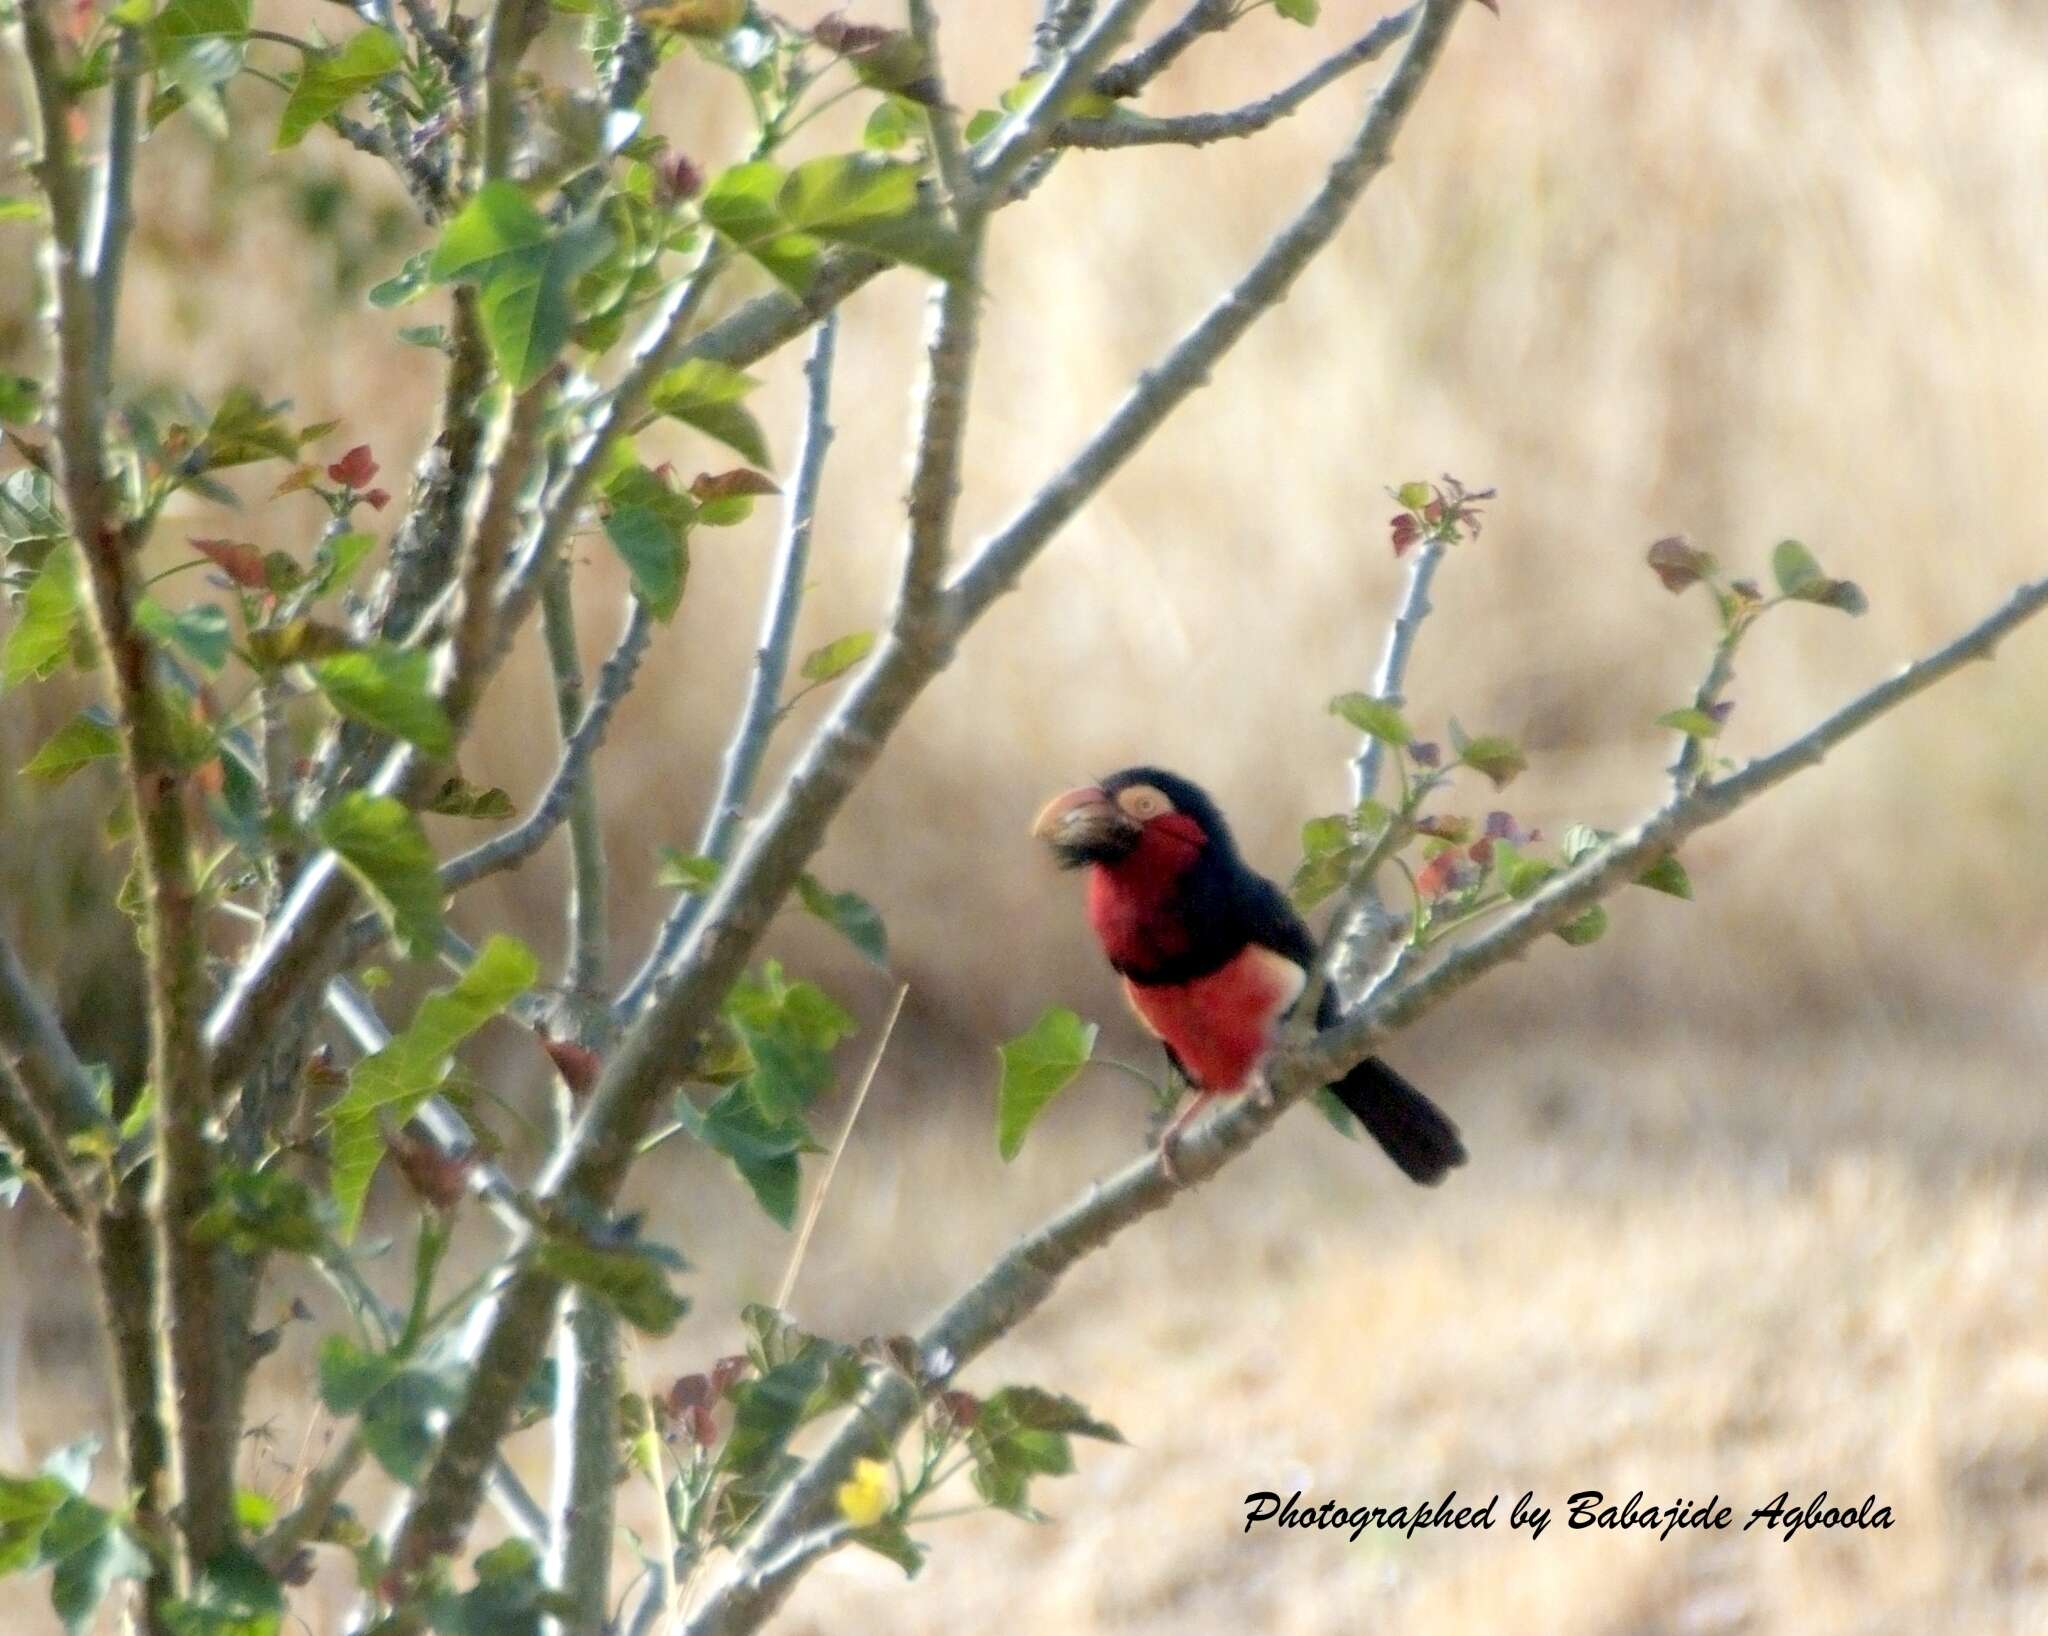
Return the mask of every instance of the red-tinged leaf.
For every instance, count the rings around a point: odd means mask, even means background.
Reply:
[[[703,169],[687,155],[671,153],[664,156],[656,168],[656,185],[659,198],[669,206],[684,203],[702,193],[706,178]]]
[[[1416,764],[1426,769],[1435,769],[1441,765],[1441,746],[1433,741],[1416,741],[1407,746],[1407,753]]]
[[[1494,839],[1489,836],[1483,836],[1471,844],[1468,850],[1469,857],[1483,868],[1490,868],[1493,862],[1494,850]]]
[[[380,488],[374,488],[365,492],[361,498],[375,510],[381,511],[389,504],[391,496],[387,490]]]
[[[273,498],[308,489],[314,485],[320,475],[318,467],[311,465],[298,465],[280,481],[273,491]]]
[[[1542,836],[1540,829],[1525,829],[1506,811],[1496,809],[1488,813],[1484,822],[1484,834],[1490,839],[1504,839],[1517,846],[1527,845],[1541,840]]]
[[[368,444],[352,447],[337,461],[325,468],[329,479],[348,488],[363,489],[368,485],[379,469]]]
[[[717,1429],[712,1409],[707,1405],[695,1405],[688,1411],[687,1420],[692,1439],[699,1448],[711,1448],[717,1441]]]
[[[744,496],[774,495],[780,492],[778,485],[767,475],[751,468],[739,467],[718,474],[700,473],[690,484],[690,495],[701,503]]]
[[[666,1396],[666,1405],[672,1415],[681,1416],[694,1408],[707,1406],[714,1401],[716,1395],[710,1377],[701,1372],[681,1376],[674,1382]]]
[[[603,1062],[599,1054],[575,1041],[556,1039],[543,1032],[536,1035],[543,1049],[573,1096],[579,1099],[587,1097],[594,1088],[601,1074]]]
[[[1404,512],[1390,519],[1392,549],[1398,558],[1421,537],[1421,525],[1415,516]]]
[[[1418,833],[1434,838],[1454,843],[1462,843],[1471,835],[1472,827],[1469,819],[1459,815],[1447,814],[1431,814],[1415,820],[1414,827]]]
[[[1447,847],[1428,860],[1417,873],[1417,888],[1426,898],[1438,898],[1458,889],[1473,868],[1470,860],[1456,848]]]
[[[955,1426],[963,1430],[971,1429],[980,1418],[982,1406],[980,1399],[967,1392],[955,1389],[940,1393],[940,1402],[945,1412]]]
[[[711,1373],[711,1379],[714,1392],[721,1398],[752,1369],[751,1360],[744,1354],[731,1354],[720,1357],[714,1364]]]
[[[226,573],[233,582],[248,589],[262,591],[270,589],[262,550],[251,543],[221,539],[188,538],[188,543]]]
[[[1708,577],[1716,570],[1717,564],[1711,555],[1692,546],[1684,536],[1673,535],[1660,539],[1650,546],[1646,555],[1647,562],[1667,591],[1678,593]]]
[[[430,1141],[399,1128],[388,1135],[388,1152],[402,1175],[423,1201],[443,1212],[454,1208],[465,1195],[479,1156],[474,1149],[462,1154],[450,1154]]]

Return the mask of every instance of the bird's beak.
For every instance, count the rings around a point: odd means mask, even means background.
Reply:
[[[1040,811],[1032,827],[1032,836],[1049,844],[1062,863],[1070,867],[1085,863],[1111,861],[1127,854],[1136,841],[1140,826],[1117,806],[1100,787],[1091,785],[1069,790],[1053,798]]]

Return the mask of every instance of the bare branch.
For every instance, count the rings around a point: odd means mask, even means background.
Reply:
[[[1094,89],[1104,95],[1116,98],[1129,97],[1147,86],[1203,36],[1226,29],[1237,19],[1233,0],[1193,0],[1179,19],[1143,47],[1103,70],[1096,78]]]
[[[488,181],[504,178],[511,173],[513,148],[518,136],[519,104],[517,76],[520,61],[545,26],[550,12],[545,0],[494,0],[487,26],[483,60],[484,106],[480,159],[482,179]]]
[[[1254,136],[1291,115],[1322,90],[1363,65],[1376,60],[1412,27],[1421,10],[1417,5],[1383,19],[1350,46],[1327,59],[1289,85],[1267,97],[1232,110],[1156,119],[1125,117],[1068,120],[1056,130],[1053,140],[1057,146],[1091,149],[1108,149],[1158,145],[1202,146],[1216,141]]]
[[[833,434],[828,414],[836,343],[836,316],[828,314],[818,327],[805,368],[807,391],[805,414],[762,631],[748,693],[725,756],[720,781],[698,845],[698,852],[723,866],[733,853],[777,719],[808,571],[809,552],[822,473]],[[688,937],[705,900],[704,893],[681,897],[665,920],[646,962],[621,994],[614,1011],[622,1020],[634,1017],[653,982]]]
[[[205,934],[192,867],[183,767],[169,733],[175,702],[162,696],[151,646],[134,624],[133,539],[108,478],[104,440],[105,400],[100,381],[99,292],[85,266],[85,221],[69,125],[73,103],[44,0],[23,0],[17,10],[38,107],[41,148],[36,170],[49,204],[57,275],[57,444],[69,519],[88,573],[92,617],[110,687],[136,821],[144,900],[152,1081],[159,1099],[152,1217],[157,1236],[170,1379],[159,1386],[173,1405],[173,1476],[184,1546],[180,1582],[233,1540],[233,1463],[239,1438],[218,1250],[192,1241],[189,1226],[212,1200],[214,1159],[207,1131],[215,1109],[200,1025],[207,1003]],[[118,287],[117,262],[93,269],[99,281]],[[120,249],[118,232],[102,248]],[[116,197],[127,182],[110,181]]]
[[[517,866],[538,851],[567,817],[591,760],[604,741],[616,708],[631,689],[652,632],[653,620],[637,597],[629,596],[625,622],[613,651],[598,673],[597,684],[572,732],[564,740],[561,758],[531,811],[517,826],[454,858],[441,867],[442,885],[451,893],[491,874]],[[375,937],[378,923],[371,916],[350,931]]]
[[[1074,94],[1087,86],[1108,55],[1122,40],[1149,5],[1151,0],[1111,0],[1054,60],[1028,100],[982,141],[971,169],[972,178],[985,199],[1000,200],[1024,166],[1045,147],[1063,109]]]
[[[923,101],[935,166],[957,217],[968,205],[970,188],[958,116],[946,97],[938,38],[938,17],[933,0],[907,0],[910,29],[921,50],[931,89]]]
[[[43,1117],[30,1090],[19,1075],[16,1064],[5,1054],[0,1052],[0,1132],[25,1174],[35,1181],[56,1209],[76,1226],[86,1222],[86,1207],[76,1189],[69,1160],[58,1138]]]
[[[1376,957],[1376,946],[1388,942],[1392,922],[1378,887],[1375,871],[1368,871],[1340,905],[1332,923],[1337,949],[1335,959],[1320,966],[1296,1010],[1304,1018],[1314,1017],[1323,983],[1335,979],[1354,988],[1362,984]],[[1447,549],[1444,539],[1432,537],[1422,544],[1412,562],[1402,600],[1389,627],[1386,645],[1373,685],[1374,696],[1398,708],[1404,705],[1406,669],[1422,623],[1433,612],[1429,591]],[[1355,805],[1373,797],[1378,788],[1385,751],[1384,741],[1368,733],[1353,764],[1353,795]]]
[[[961,277],[941,282],[931,293],[926,373],[913,445],[913,467],[907,501],[907,536],[902,577],[894,620],[898,631],[909,632],[921,626],[931,613],[948,562],[965,453],[966,427],[973,367],[978,346],[980,300],[979,275],[985,216],[970,210],[962,227],[966,266]]]
[[[602,979],[606,944],[607,872],[594,771],[586,764],[570,795],[568,819],[572,856],[571,888],[568,903],[568,952],[564,984],[576,994],[593,994]],[[555,688],[558,724],[566,750],[587,712],[577,638],[570,564],[565,555],[542,567],[541,601],[545,641]]]
[[[568,1602],[559,1615],[562,1636],[606,1636],[620,1436],[618,1404],[620,1341],[616,1318],[599,1297],[578,1290],[565,1301],[558,1339],[559,1386],[555,1417],[555,1486],[550,1509],[558,1521],[549,1568],[551,1581]]]
[[[1304,267],[1330,242],[1373,177],[1388,163],[1392,143],[1436,61],[1462,0],[1429,0],[1397,69],[1374,99],[1363,124],[1332,165],[1321,188],[1302,211],[1277,234],[1244,277],[1212,307],[1162,361],[1147,371],[1085,447],[984,545],[951,586],[949,596],[960,624],[972,622],[1007,588],[1077,510],[1191,392],[1206,381],[1212,368],[1285,293]]]
[[[20,963],[11,943],[0,933],[0,1050],[12,1059],[39,1114],[61,1139],[106,1125],[92,1077],[77,1056],[69,1038]]]

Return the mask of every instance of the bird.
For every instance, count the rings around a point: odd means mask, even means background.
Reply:
[[[1195,1097],[1159,1139],[1160,1166],[1176,1181],[1172,1144],[1185,1124],[1215,1097],[1262,1088],[1262,1063],[1307,984],[1315,956],[1314,938],[1281,889],[1247,865],[1216,802],[1194,782],[1157,767],[1135,766],[1053,797],[1039,812],[1031,829],[1065,869],[1087,869],[1087,918],[1138,1019],[1160,1042]],[[1457,1128],[1431,1100],[1381,1059],[1366,1058],[1329,1088],[1409,1179],[1434,1186],[1468,1158]],[[1328,1026],[1339,1007],[1327,986],[1317,1006],[1317,1026]]]

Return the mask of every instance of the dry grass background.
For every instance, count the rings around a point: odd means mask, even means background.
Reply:
[[[1674,529],[1740,561],[1795,533],[1871,594],[1865,620],[1790,609],[1753,643],[1725,745],[1753,752],[1962,624],[2040,563],[2038,477],[2048,425],[2047,23],[2027,4],[1517,1],[1498,25],[1474,12],[1385,174],[1336,248],[969,643],[836,828],[823,872],[878,899],[913,998],[795,1302],[804,1319],[848,1335],[910,1325],[1015,1234],[1134,1143],[1138,1110],[1113,1076],[1087,1080],[1007,1172],[991,1151],[987,1046],[1060,998],[1136,1054],[1073,902],[1023,838],[1035,799],[1065,781],[1143,757],[1204,780],[1276,872],[1301,818],[1341,802],[1346,741],[1319,701],[1367,678],[1400,576],[1384,544],[1385,484],[1446,469],[1503,491],[1484,539],[1449,565],[1411,682],[1415,715],[1521,735],[1536,765],[1511,794],[1525,822],[1621,822],[1657,792],[1666,746],[1649,722],[1688,690],[1705,653],[1706,610],[1658,591],[1640,549]],[[2021,1632],[2048,1629],[2048,1115],[2042,1107],[2048,795],[2036,726],[2048,701],[2048,648],[2036,632],[1689,850],[1697,904],[1632,893],[1594,950],[1544,949],[1394,1051],[1467,1125],[1474,1165],[1427,1196],[1302,1118],[1201,1194],[1124,1238],[970,1379],[1037,1378],[1077,1391],[1132,1436],[1045,1493],[1056,1523],[944,1522],[918,1586],[862,1560],[828,1564],[796,1599],[784,1629],[1155,1631]],[[1077,156],[997,232],[965,518],[970,533],[1003,517],[1291,210],[1360,104],[1361,82],[1255,143],[1197,153]],[[409,247],[371,172],[313,142],[295,188],[263,181],[268,161],[167,136],[151,154],[127,337],[139,378],[261,383],[403,467],[429,419],[431,374],[338,279],[383,271]],[[690,593],[605,755],[621,974],[659,913],[652,849],[693,833],[751,635],[770,535],[700,540]],[[1440,1491],[1722,1497],[1878,1493],[1899,1521],[1884,1535],[1643,1542],[1553,1532],[1376,1543],[1237,1533],[1247,1490],[1292,1487],[1381,1504]],[[872,622],[891,575],[918,293],[896,278],[849,308],[808,637]],[[785,1246],[719,1174],[679,1160],[641,1198],[702,1267],[685,1330],[636,1359],[651,1381],[729,1347],[733,1304],[771,1292]],[[96,866],[78,794],[52,811],[0,786],[0,879],[77,1006],[119,990],[103,913],[81,920]],[[17,1429],[36,1455],[100,1414],[84,1317],[47,1293],[68,1264],[53,1235],[16,1217],[0,1309],[30,1309]],[[1249,97],[1368,16],[1356,0],[1331,0],[1313,38],[1261,15],[1183,62],[1149,106],[1192,110]],[[947,8],[958,100],[986,103],[1016,68],[1023,0]],[[545,689],[528,653],[473,751],[472,776],[532,788]],[[507,923],[549,945],[560,864],[552,855],[519,882],[463,900],[466,929]],[[713,155],[732,113],[678,74],[661,126]],[[309,1368],[290,1350],[262,1383],[288,1458],[305,1430]],[[878,1017],[884,986],[794,926],[784,947]],[[337,232],[307,233],[308,181],[346,186]],[[795,358],[768,367],[770,424],[793,423]],[[327,1575],[305,1611],[321,1630],[341,1593]],[[591,652],[606,642],[609,596],[588,595]],[[244,528],[303,530],[287,502]]]

